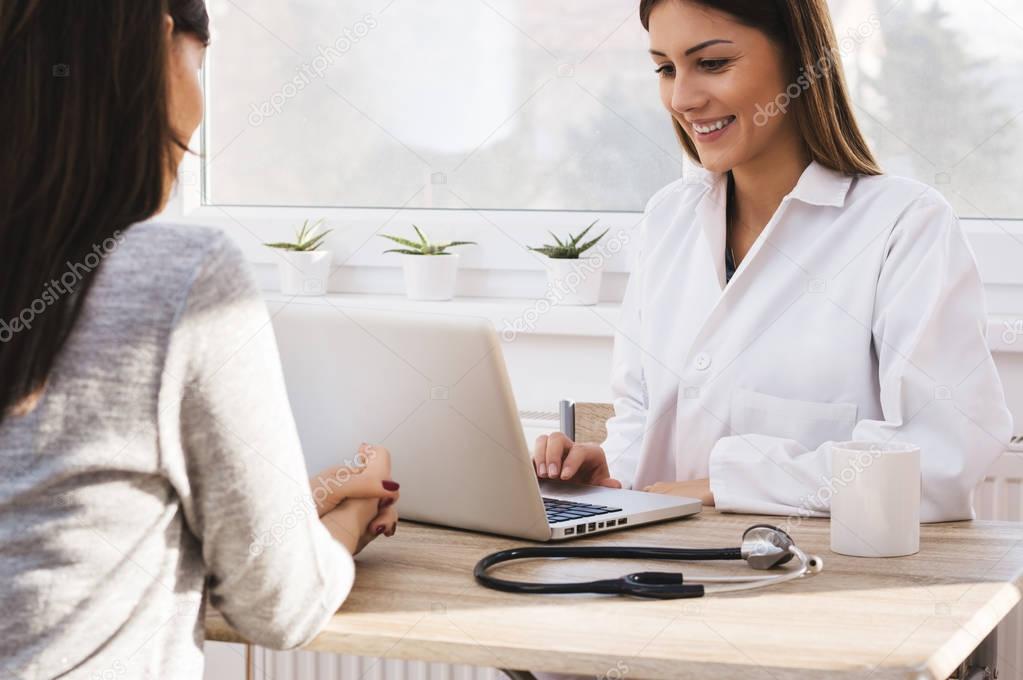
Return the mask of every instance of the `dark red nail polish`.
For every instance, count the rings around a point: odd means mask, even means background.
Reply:
[[[389,491],[397,491],[400,487],[399,483],[389,480],[384,480],[382,483],[384,488]]]
[[[381,509],[385,508],[394,503],[394,498],[388,498],[384,499],[379,503],[378,508]]]
[[[379,535],[384,532],[385,528],[383,525],[376,527],[375,534]]]

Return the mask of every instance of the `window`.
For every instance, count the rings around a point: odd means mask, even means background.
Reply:
[[[660,102],[634,0],[296,0],[252,3],[239,0],[209,0],[215,33],[207,75],[206,164],[202,186],[207,204],[240,205],[536,210],[639,211],[655,190],[680,175],[682,158]],[[859,121],[886,171],[914,177],[940,189],[964,217],[1023,218],[1023,164],[1019,163],[1023,122],[1023,0],[829,0]]]
[[[656,79],[633,0],[415,0],[298,0],[257,3],[211,0],[211,12],[216,33],[209,61],[206,196],[218,204],[482,209],[639,211],[657,189],[681,175],[681,154],[656,94]]]
[[[1019,161],[1023,146],[1023,39],[1023,0],[830,0],[857,117],[885,172],[912,177],[938,188],[964,218],[1023,218],[1023,195],[1012,188],[1023,186],[1023,165]]]

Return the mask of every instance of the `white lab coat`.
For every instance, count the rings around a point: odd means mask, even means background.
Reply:
[[[973,519],[972,490],[1009,442],[1012,420],[987,342],[985,301],[975,259],[952,208],[937,191],[919,182],[891,176],[849,177],[814,162],[809,165],[725,286],[725,215],[727,176],[702,169],[665,187],[650,200],[639,228],[634,260],[615,343],[612,380],[615,410],[604,445],[613,475],[631,489],[658,482],[707,478],[720,510],[765,514],[824,516],[836,485],[830,481],[829,443],[842,440],[907,441],[921,446],[922,522]]]

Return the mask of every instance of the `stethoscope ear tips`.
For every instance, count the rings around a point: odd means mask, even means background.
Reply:
[[[750,527],[744,532],[742,544],[740,551],[742,559],[746,560],[750,567],[761,570],[766,570],[788,562],[793,556],[792,548],[795,543],[786,532],[776,526],[765,524],[758,524]]]

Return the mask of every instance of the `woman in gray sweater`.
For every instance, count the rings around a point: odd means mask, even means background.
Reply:
[[[265,305],[239,248],[216,230],[140,223],[161,211],[203,110],[198,74],[209,37],[207,13],[201,0],[3,0],[0,6],[0,126],[8,142],[0,160],[0,563],[0,678],[201,678],[205,594],[243,636],[260,645],[286,649],[309,641],[340,606],[354,582],[353,555],[377,535],[395,532],[397,491],[386,450],[376,445],[338,454],[339,466],[308,480]]]

